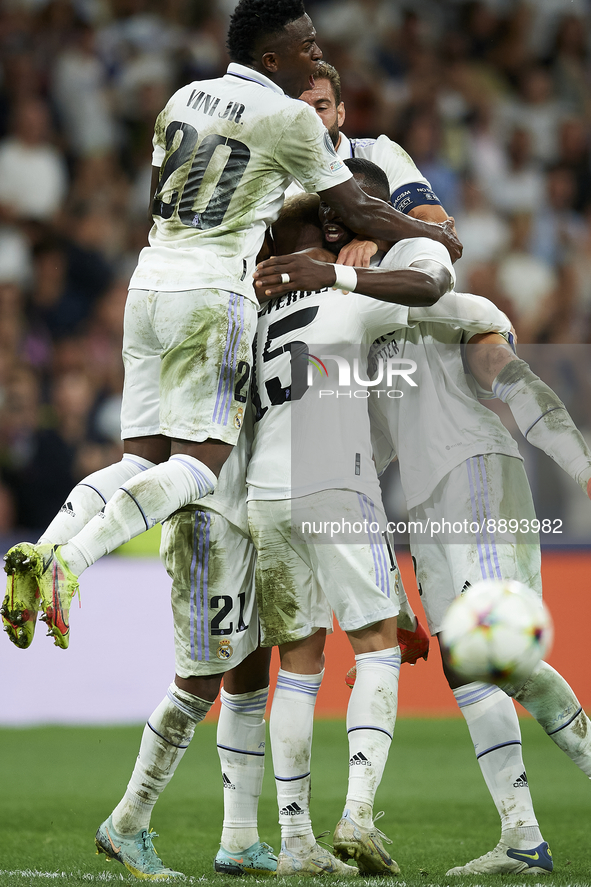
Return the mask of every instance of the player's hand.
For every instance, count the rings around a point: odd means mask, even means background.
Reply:
[[[363,240],[356,237],[343,247],[340,251],[337,258],[337,263],[353,267],[369,267],[371,258],[378,250],[378,245],[373,241]]]
[[[298,253],[284,256],[272,257],[257,265],[257,269],[254,273],[255,289],[259,301],[264,301],[289,292],[301,290],[317,290],[333,285],[336,279],[336,272],[333,264],[325,262],[320,262],[303,253]]]
[[[458,237],[455,227],[455,220],[451,217],[437,226],[443,231],[440,241],[447,249],[450,254],[451,258],[454,263],[462,256],[463,250],[463,246]]]

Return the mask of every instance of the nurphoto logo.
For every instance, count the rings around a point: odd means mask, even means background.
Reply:
[[[411,387],[419,387],[412,377],[417,369],[417,363],[410,359],[389,356],[385,358],[379,357],[374,361],[375,374],[372,379],[362,378],[359,359],[355,358],[351,361],[339,354],[323,354],[319,356],[308,354],[307,383],[309,389],[313,387],[318,374],[322,381],[329,376],[325,361],[335,361],[338,371],[338,389],[350,389],[343,391],[337,391],[333,389],[320,389],[318,393],[320,398],[329,396],[366,398],[370,396],[369,388],[374,388],[378,397],[382,394],[394,399],[401,398],[405,392],[394,387],[394,380],[404,381]],[[353,390],[351,379],[359,388]],[[376,387],[385,383],[385,387],[381,388]]]

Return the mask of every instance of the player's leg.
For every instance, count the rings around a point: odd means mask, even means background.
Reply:
[[[591,722],[585,713],[576,695],[566,680],[554,669],[543,661],[530,677],[520,686],[503,686],[503,690],[523,705],[558,746],[591,778]],[[503,457],[495,457],[500,465],[502,474],[498,482],[513,501],[512,509],[519,520],[531,526],[535,512],[528,481],[522,465],[514,460]],[[542,596],[540,544],[536,541],[515,546],[510,558],[509,566],[513,563],[513,573],[508,575],[524,583]]]
[[[260,841],[257,822],[258,804],[261,792],[264,772],[266,736],[265,710],[268,696],[269,680],[270,649],[259,647],[237,666],[226,673],[221,694],[221,707],[217,729],[217,746],[221,767],[224,803],[224,816],[220,846],[214,865],[216,871],[227,874],[242,875],[247,867],[255,865],[259,871],[276,869],[276,857],[268,844]]]
[[[195,728],[203,719],[218,695],[223,675],[233,661],[238,665],[257,647],[258,627],[253,599],[233,594],[234,578],[242,586],[254,570],[254,551],[250,541],[222,516],[197,506],[185,508],[173,515],[163,528],[161,552],[165,566],[173,581],[171,594],[174,624],[176,675],[163,700],[150,717],[143,734],[139,755],[124,797],[97,833],[97,848],[122,862],[133,873],[135,868],[141,873],[159,872],[148,831],[152,811],[158,798],[172,777],[193,735]],[[118,842],[124,848],[120,855],[113,852]]]
[[[289,501],[249,501],[249,524],[258,555],[256,574],[257,601],[261,623],[262,645],[279,647],[281,663],[270,714],[270,737],[276,783],[281,831],[281,850],[278,861],[278,875],[335,873],[343,875],[356,875],[358,870],[347,867],[315,841],[310,818],[310,762],[315,702],[323,674],[323,652],[326,630],[332,627],[331,610],[312,574],[307,549],[301,546],[294,549],[291,538],[291,511]]]
[[[248,299],[221,291],[200,290],[189,293],[132,293],[127,303],[124,348],[126,375],[122,416],[122,436],[129,439],[146,433],[143,414],[137,410],[145,401],[143,373],[146,367],[144,332],[148,324],[159,345],[160,374],[158,395],[160,432],[170,439],[173,453],[169,459],[127,482],[115,492],[102,511],[65,545],[53,550],[48,545],[39,547],[38,568],[39,588],[48,623],[58,646],[67,647],[69,630],[68,618],[70,601],[78,589],[78,578],[81,572],[105,554],[164,519],[180,507],[204,497],[214,489],[219,471],[237,441],[242,423],[256,317],[254,305]],[[133,308],[132,295],[142,307],[138,325]],[[203,461],[194,457],[195,452],[203,453]]]
[[[560,747],[587,776],[591,779],[591,723],[574,692],[566,680],[546,662],[541,663],[521,688],[509,687],[503,688],[522,705],[540,724],[553,741]]]
[[[347,534],[313,542],[310,555],[315,574],[341,626],[347,633],[355,656],[356,676],[347,711],[347,729],[349,745],[349,773],[348,788],[342,817],[336,827],[333,840],[335,851],[344,859],[355,858],[362,873],[398,873],[399,868],[383,845],[384,837],[375,826],[373,809],[374,799],[384,771],[396,721],[400,662],[400,650],[397,643],[398,571],[383,537],[386,522],[381,503],[374,504],[367,496],[353,492],[336,490],[321,494],[315,494],[298,501],[294,516],[296,525],[301,525],[300,507],[316,525],[339,515],[343,520],[343,526],[367,526],[368,532],[353,538]]]
[[[499,512],[499,504],[503,499],[503,473],[498,458],[521,465],[519,460],[502,457],[475,457],[459,466],[440,482],[429,500],[411,511],[411,550],[416,563],[417,579],[429,627],[433,635],[438,635],[445,614],[450,604],[463,589],[483,579],[513,576],[515,569],[515,545],[499,544],[494,534],[487,531],[486,520],[515,517]],[[513,703],[499,688],[477,682],[468,683],[444,666],[447,678],[468,727],[482,774],[501,819],[501,839],[492,851],[464,865],[450,870],[450,874],[517,872],[531,868],[551,871],[551,859],[539,829],[525,773],[519,723]],[[465,520],[486,530],[474,535],[470,542],[468,535],[437,534],[425,541],[417,527],[443,526],[444,519],[450,528],[456,523],[463,526]],[[516,496],[524,495],[516,477]],[[511,498],[505,489],[505,506],[510,507]]]
[[[224,822],[221,845],[214,863],[216,870],[227,874],[268,873],[276,869],[276,857],[269,846],[260,842],[257,827],[257,811],[263,776],[265,727],[264,715],[268,689],[269,652],[258,650],[259,627],[254,585],[256,551],[249,537],[232,522],[202,506],[180,510],[164,525],[162,549],[168,571],[175,579],[173,602],[178,671],[187,674],[224,669],[224,682],[231,692],[222,691],[222,710],[218,724],[217,743],[222,767],[224,794]],[[231,474],[223,480],[226,485],[234,478]]]
[[[400,609],[397,619],[397,643],[400,648],[401,658],[401,664],[408,663],[414,666],[420,657],[427,661],[430,643],[430,636],[414,612],[408,599],[402,579],[396,563],[393,534],[387,531],[384,537],[388,550],[390,562],[390,585],[398,599]],[[350,688],[354,686],[356,675],[356,666],[352,666],[346,674],[345,681]]]
[[[108,818],[98,828],[95,841],[98,852],[120,862],[136,877],[156,880],[181,874],[166,868],[156,853],[151,839],[156,836],[149,828],[153,809],[160,795],[170,781],[192,738],[196,725],[205,717],[218,694],[222,673],[199,678],[181,679],[177,674],[165,697],[149,718],[144,730],[137,760],[124,796]]]

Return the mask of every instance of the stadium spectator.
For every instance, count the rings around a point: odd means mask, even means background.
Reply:
[[[64,160],[50,139],[50,123],[47,105],[41,99],[29,98],[22,101],[13,111],[12,133],[0,145],[0,217],[8,221],[21,220],[50,221],[55,217],[65,198],[67,186],[67,178]]]

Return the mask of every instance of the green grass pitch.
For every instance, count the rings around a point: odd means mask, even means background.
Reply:
[[[533,720],[522,720],[525,763],[539,823],[554,853],[555,869],[553,876],[525,876],[445,878],[445,870],[490,850],[499,838],[498,818],[481,777],[463,720],[400,720],[375,809],[386,811],[379,825],[393,840],[391,851],[403,871],[395,882],[406,887],[455,884],[566,885],[591,885],[591,847],[590,843],[591,783],[552,743]],[[50,728],[1,730],[0,887],[139,883],[118,864],[94,855],[93,837],[97,827],[120,799],[134,764],[143,728]],[[222,819],[222,789],[215,743],[215,724],[201,724],[174,778],[155,808],[151,826],[161,835],[155,843],[165,863],[187,873],[190,883],[235,884],[237,880],[213,873],[212,861],[218,846]],[[343,805],[348,765],[344,722],[319,721],[315,726],[312,772],[312,817],[316,833],[334,829]],[[261,838],[278,847],[279,832],[272,774],[268,765],[260,808],[259,823]],[[328,883],[344,883],[343,879],[328,878]],[[296,887],[301,880],[293,878],[288,882]]]

